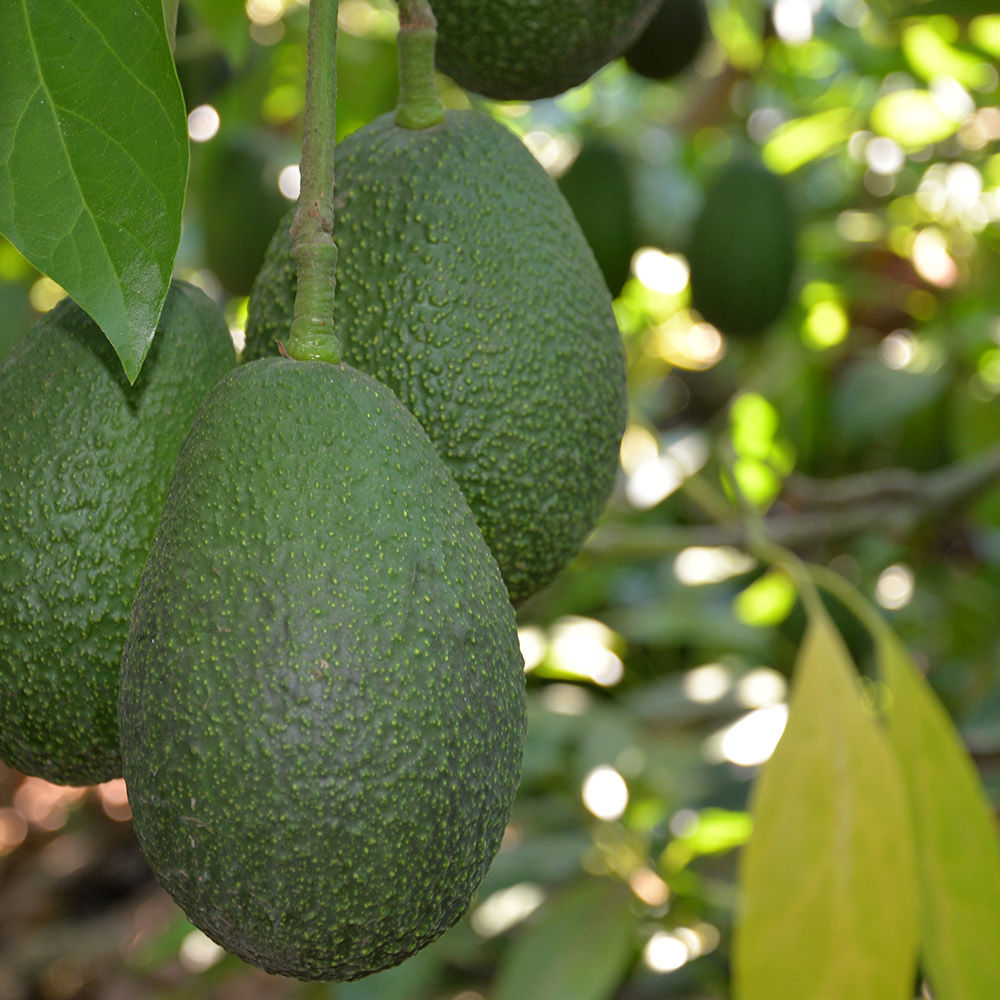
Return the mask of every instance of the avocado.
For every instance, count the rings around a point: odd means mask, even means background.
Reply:
[[[418,424],[387,388],[346,365],[269,358],[240,366],[207,397],[184,444],[137,596],[122,662],[120,722],[124,771],[138,839],[159,879],[198,927],[230,951],[269,971],[304,979],[352,979],[397,963],[444,931],[460,916],[498,848],[518,781],[525,731],[524,676],[514,617],[497,568],[460,492]],[[267,413],[247,448],[246,415]]]
[[[199,159],[194,193],[200,209],[205,261],[228,293],[235,296],[248,295],[274,232],[288,209],[289,202],[278,188],[279,164],[273,155],[278,139],[262,131],[243,128],[221,133],[198,150],[204,157]]]
[[[709,26],[704,0],[662,0],[654,15],[640,35],[624,53],[625,62],[633,71],[646,78],[661,81],[677,76],[693,63],[707,38]]]
[[[569,204],[593,252],[612,295],[618,296],[629,276],[632,256],[637,247],[631,179],[628,162],[617,146],[597,140],[585,142],[575,160],[558,181],[559,188]]]
[[[600,514],[614,480],[625,417],[624,353],[608,291],[589,247],[562,195],[517,137],[493,119],[474,111],[451,111],[440,124],[421,129],[400,128],[386,115],[337,144],[336,237],[339,247],[334,323],[344,348],[344,361],[388,385],[420,422],[469,502],[515,603],[547,584],[575,553]],[[297,282],[287,220],[273,239],[249,302],[244,359],[272,354],[290,326]]]
[[[121,775],[116,722],[119,665],[131,606],[180,445],[203,395],[237,363],[227,325],[213,303],[194,286],[172,283],[150,350],[136,384],[129,386],[115,352],[97,325],[68,298],[37,322],[0,365],[0,579],[0,758],[22,772],[64,784],[96,783]]]
[[[755,159],[737,159],[724,167],[711,184],[693,228],[688,255],[692,304],[697,311],[724,333],[739,336],[757,336],[780,315],[787,302],[797,259],[797,227],[785,181]]]
[[[434,0],[433,9],[437,19],[437,67],[463,87],[490,98],[528,100],[554,96],[581,83],[617,56],[638,36],[654,12],[659,0]]]

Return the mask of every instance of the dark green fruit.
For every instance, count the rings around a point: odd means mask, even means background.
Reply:
[[[708,35],[708,21],[704,0],[663,0],[653,17],[636,41],[625,51],[624,58],[629,67],[638,74],[653,80],[667,80],[681,73],[693,63]]]
[[[0,281],[0,361],[26,333],[30,325],[31,311],[27,287],[21,282]]]
[[[796,264],[796,226],[785,182],[755,160],[737,160],[723,169],[707,192],[702,210],[695,222],[688,254],[692,303],[704,318],[727,334],[752,336],[761,332],[778,317],[786,305]]]
[[[98,782],[121,774],[116,721],[119,665],[133,599],[178,451],[197,407],[211,386],[236,363],[227,325],[210,300],[191,285],[173,283],[154,340],[136,384],[129,387],[117,357],[96,323],[67,299],[35,324],[0,366],[0,580],[0,759],[26,773],[69,785]]]
[[[620,55],[642,30],[656,8],[658,0],[435,0],[433,7],[438,22],[437,67],[463,87],[491,98],[527,100],[554,96],[585,81],[600,68]]]
[[[338,146],[335,235],[339,246],[335,322],[346,362],[388,385],[420,422],[469,502],[515,602],[546,584],[575,553],[600,514],[614,480],[625,413],[623,351],[608,292],[580,228],[556,186],[512,133],[490,118],[473,112],[449,112],[443,123],[419,131],[397,127],[390,116],[380,118]],[[250,300],[245,359],[272,354],[290,326],[296,285],[291,240],[283,223],[273,241]]]
[[[627,162],[616,146],[600,142],[587,142],[568,170],[558,181],[560,189],[572,209],[593,252],[612,295],[618,296],[629,275],[632,256],[637,244],[635,233],[631,180]]]
[[[418,424],[387,388],[348,366],[270,358],[243,365],[206,398],[184,445],[142,580],[123,658],[120,718],[124,767],[137,835],[155,872],[194,923],[229,950],[266,970],[304,979],[351,979],[399,962],[445,930],[461,915],[499,845],[518,780],[525,725],[523,668],[513,615],[501,578],[466,503]],[[247,447],[245,415],[261,413],[252,447]]]
[[[203,230],[205,262],[231,295],[248,295],[272,237],[289,204],[278,188],[279,165],[267,151],[274,146],[275,140],[262,133],[248,130],[218,135],[204,150],[206,158],[199,173],[197,192]]]

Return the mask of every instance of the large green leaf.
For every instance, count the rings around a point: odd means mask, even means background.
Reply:
[[[902,768],[914,821],[919,879],[922,892],[922,958],[937,1000],[991,1000],[1000,996],[1000,846],[992,811],[979,782],[978,775],[949,718],[899,640],[887,629],[879,640],[879,665],[889,690],[889,732]]]
[[[492,1000],[604,1000],[613,995],[634,956],[636,919],[631,910],[629,890],[615,879],[595,879],[581,880],[546,905],[524,928],[500,961]]]
[[[180,235],[188,156],[184,106],[166,35],[161,0],[132,0],[127,5],[95,0],[5,0],[0,6],[0,230],[29,261],[63,287],[100,325],[115,348],[131,381],[136,377],[149,346],[167,290]]]
[[[787,726],[779,745],[758,778],[752,798],[753,834],[743,854],[741,868],[741,912],[734,944],[735,997],[744,1000],[907,1000],[912,996],[918,934],[913,838],[903,784],[888,738],[865,701],[848,653],[826,612],[818,604],[809,610],[810,620],[798,658]]]

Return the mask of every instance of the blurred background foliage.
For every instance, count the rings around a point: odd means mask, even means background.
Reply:
[[[663,35],[560,98],[527,105],[485,103],[440,80],[448,107],[478,106],[515,129],[574,205],[613,293],[627,348],[631,405],[618,486],[602,523],[568,572],[519,611],[528,676],[530,725],[522,786],[504,844],[467,918],[403,966],[350,985],[301,984],[268,976],[224,954],[189,924],[155,884],[132,839],[122,783],[75,791],[0,772],[0,996],[13,1000],[328,998],[332,1000],[578,1000],[728,997],[736,851],[748,836],[747,789],[784,727],[787,680],[804,622],[790,582],[743,552],[743,521],[760,516],[774,538],[844,574],[892,620],[959,726],[995,802],[1000,800],[1000,263],[1000,17],[982,0],[707,0],[665,0]],[[190,116],[191,180],[178,270],[223,303],[238,343],[251,282],[280,215],[295,194],[304,82],[306,10],[298,0],[192,0],[182,4],[176,58]],[[396,84],[394,7],[385,0],[341,0],[339,135],[393,108]],[[0,242],[0,353],[62,294]],[[837,606],[831,609],[863,668],[871,656],[864,634]],[[737,164],[766,179],[749,185],[725,179]]]

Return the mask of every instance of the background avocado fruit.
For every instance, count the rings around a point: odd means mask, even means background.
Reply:
[[[437,67],[462,87],[491,98],[529,100],[554,96],[582,83],[603,66],[619,56],[639,34],[656,8],[657,0],[436,0],[432,6],[438,22]]]
[[[470,504],[515,603],[541,588],[571,559],[599,516],[614,481],[625,414],[623,347],[602,275],[565,199],[517,137],[496,121],[476,112],[449,112],[442,124],[419,130],[399,128],[385,115],[338,145],[335,234],[339,246],[335,318],[346,362],[388,385],[422,425]],[[244,359],[272,354],[290,327],[296,282],[288,218],[275,235],[250,299]]]
[[[709,31],[708,20],[704,0],[662,0],[656,12],[640,35],[624,53],[625,62],[636,73],[651,80],[666,80],[678,75],[692,64],[706,41]]]
[[[200,211],[205,261],[230,295],[248,295],[265,254],[268,244],[290,203],[278,189],[278,175],[283,164],[275,154],[281,145],[280,139],[254,130],[242,129],[229,132],[223,131],[199,149],[193,169],[197,170],[196,195]]]
[[[499,846],[519,777],[525,730],[525,683],[514,618],[499,572],[454,481],[419,426],[388,389],[348,366],[270,358],[239,367],[207,397],[184,444],[138,593],[123,660],[120,711],[122,752],[137,836],[160,880],[195,924],[230,951],[270,971],[303,979],[351,979],[399,962],[458,919]],[[247,448],[245,414],[268,413]]]
[[[704,318],[726,334],[752,336],[758,334],[777,318],[786,305],[796,265],[797,228],[786,183],[757,160],[746,158],[730,162],[719,172],[706,193],[702,209],[695,220],[688,251],[692,304]]]
[[[586,141],[568,170],[559,178],[558,185],[571,208],[592,250],[612,295],[618,296],[629,275],[632,255],[637,247],[631,179],[627,160],[617,146],[598,141]]]
[[[121,774],[116,721],[119,665],[131,607],[177,453],[203,395],[236,361],[226,323],[212,302],[196,288],[176,281],[171,287],[147,358],[135,385],[129,386],[116,355],[98,326],[69,299],[41,318],[0,365],[0,588],[0,759],[23,772],[65,785],[101,782]]]

